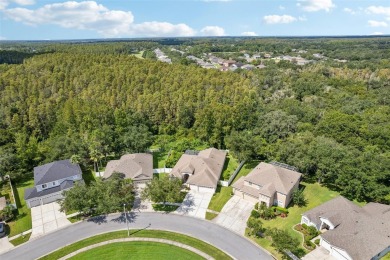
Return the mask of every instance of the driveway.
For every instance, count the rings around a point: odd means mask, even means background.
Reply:
[[[303,257],[302,256],[302,260],[336,260],[336,258],[335,258],[329,254],[329,251],[324,248],[325,247],[320,246],[318,247]]]
[[[217,217],[213,219],[213,221],[231,230],[240,234],[245,234],[246,223],[249,217],[251,212],[254,208],[255,203],[248,201],[243,199],[238,196],[234,195],[225,205],[222,209],[220,213]]]
[[[206,211],[211,200],[213,194],[211,193],[204,193],[191,190],[187,193],[187,194],[183,201],[181,205],[174,213],[182,215],[190,216],[205,219],[206,213]]]
[[[32,234],[30,238],[31,239],[38,237],[47,233],[63,227],[71,224],[71,222],[66,218],[66,214],[64,212],[60,212],[60,206],[56,201],[51,203],[42,205],[31,208],[32,226]]]
[[[7,251],[13,248],[14,247],[13,244],[10,243],[8,239],[8,236],[6,236],[1,238],[0,239],[0,255],[3,252]]]
[[[145,229],[166,230],[188,235],[210,244],[222,250],[236,259],[253,259],[272,260],[271,255],[263,249],[246,238],[236,233],[230,231],[214,223],[196,218],[164,213],[134,213],[129,215],[130,229]],[[120,230],[126,230],[126,223],[122,214],[110,214],[108,217],[102,216],[76,223],[23,244],[12,250],[0,255],[0,259],[24,259],[22,260],[36,259],[61,247],[98,234]],[[132,237],[136,236],[135,232]]]
[[[135,193],[134,204],[132,210],[140,212],[152,212],[155,210],[153,210],[151,201],[147,200],[141,200],[141,198],[140,196],[142,191],[146,186],[146,184],[138,184],[134,186],[135,188]]]

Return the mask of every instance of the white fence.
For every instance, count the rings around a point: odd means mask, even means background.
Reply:
[[[155,174],[164,173],[170,173],[172,170],[172,168],[155,168],[157,169],[153,169],[153,173]]]

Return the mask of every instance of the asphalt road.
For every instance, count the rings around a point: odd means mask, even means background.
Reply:
[[[130,224],[130,229],[144,229],[142,228],[167,230],[189,235],[213,245],[239,260],[268,259],[273,259],[268,253],[245,238],[214,223],[207,221],[195,218],[173,214],[151,213],[133,213],[129,216]],[[113,231],[126,229],[125,217],[119,214],[114,214],[107,217],[98,217],[92,220],[87,220],[56,231],[28,242],[12,250],[0,255],[1,260],[16,259],[20,260],[35,259],[58,249],[64,246],[89,237],[102,233]]]

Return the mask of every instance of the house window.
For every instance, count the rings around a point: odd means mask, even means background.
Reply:
[[[284,203],[280,200],[278,200],[278,205],[282,205]]]
[[[56,186],[56,182],[52,182],[53,187],[55,184]]]
[[[47,186],[47,184],[43,184],[42,187],[44,190]]]

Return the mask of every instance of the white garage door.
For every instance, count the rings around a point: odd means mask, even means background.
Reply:
[[[330,252],[331,252],[331,246],[328,242],[321,238],[320,243],[321,247],[322,246]]]
[[[244,194],[244,199],[245,199],[252,202],[257,203],[259,201],[258,198],[253,197],[247,194]]]
[[[41,203],[40,199],[32,199],[34,200],[29,200],[28,202],[29,208],[37,206],[39,206]]]
[[[210,193],[214,193],[216,191],[214,189],[210,188],[203,187],[199,187],[198,190],[200,192]]]
[[[63,198],[61,194],[53,194],[53,195],[42,198],[43,205],[44,204],[46,204],[57,201],[58,200]]]

